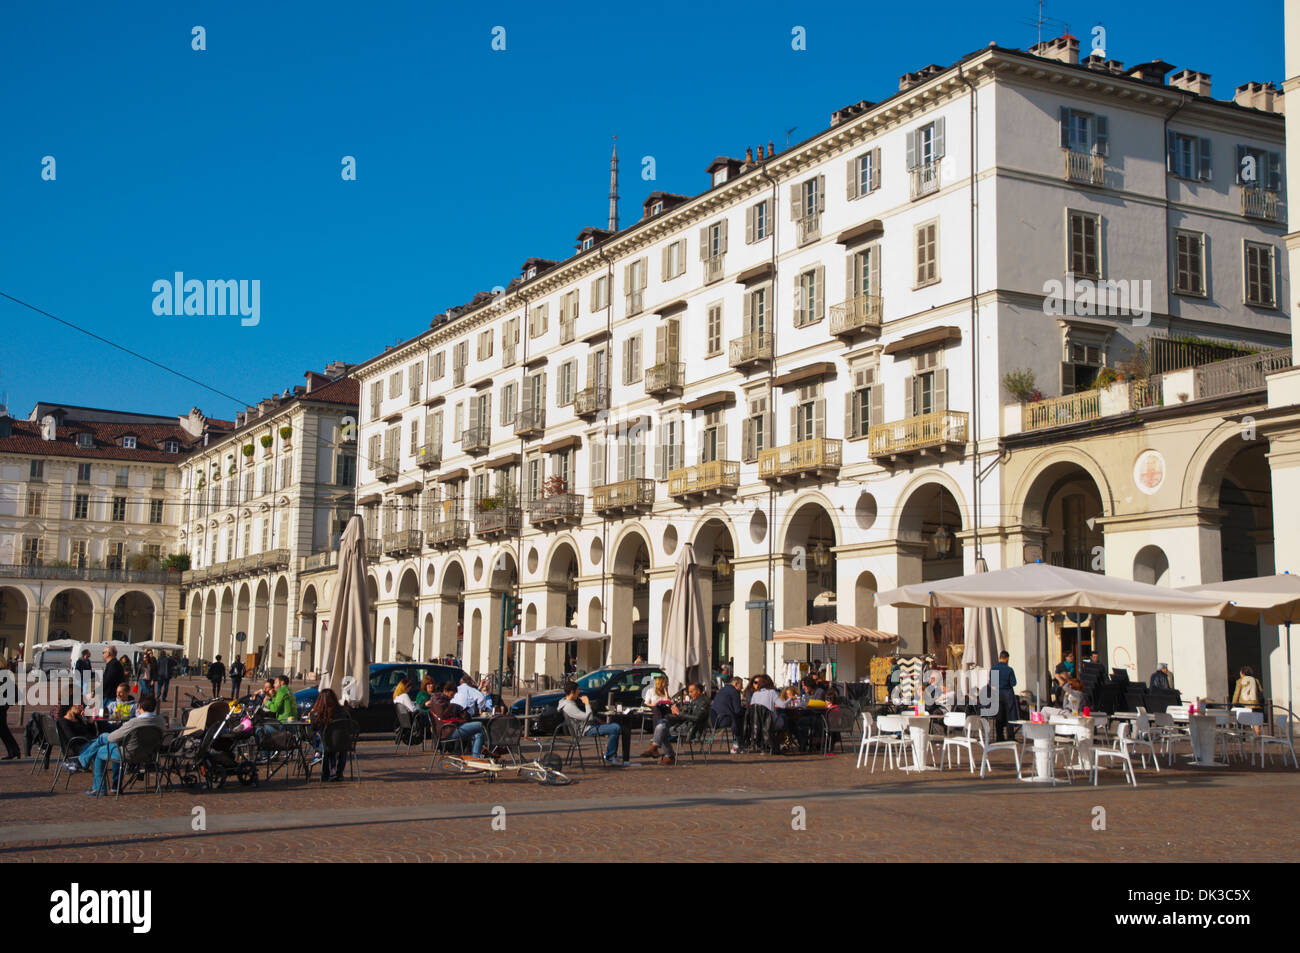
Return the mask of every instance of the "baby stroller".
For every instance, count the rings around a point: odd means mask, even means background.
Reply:
[[[187,726],[172,750],[165,753],[163,769],[169,786],[174,779],[186,788],[221,788],[233,776],[244,786],[255,784],[257,780],[256,766],[240,750],[252,731],[251,717],[243,709],[233,709],[223,700],[190,711]]]

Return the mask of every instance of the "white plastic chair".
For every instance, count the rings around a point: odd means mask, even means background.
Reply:
[[[1120,736],[1116,741],[1116,747],[1127,751],[1130,756],[1135,748],[1139,751],[1143,768],[1146,769],[1145,752],[1150,750],[1157,772],[1160,771],[1158,754],[1151,736],[1151,727],[1148,716],[1140,707],[1135,729],[1131,727],[1131,732],[1121,732]]]
[[[1269,747],[1279,748],[1283,763],[1285,763],[1285,753],[1291,753],[1295,767],[1300,768],[1292,742],[1288,714],[1277,714],[1274,720],[1274,730],[1281,734],[1272,734],[1262,733],[1254,738],[1259,766],[1263,769],[1267,756]],[[1252,726],[1263,724],[1263,714],[1259,712],[1251,712],[1240,717],[1251,719],[1241,723]]]
[[[984,747],[986,740],[982,720],[962,713],[950,713],[944,716],[944,726],[961,729],[962,734],[944,737],[942,745],[942,758],[945,767],[950,767],[950,749],[957,749],[957,766],[960,767],[962,749],[966,750],[970,771],[973,775],[975,769],[973,751],[975,744]]]
[[[877,751],[872,757],[871,773],[874,773],[876,754],[881,746],[885,751],[887,768],[900,768],[904,766],[910,746],[910,741],[907,737],[907,725],[904,719],[897,715],[884,715],[878,720]]]
[[[1120,761],[1130,782],[1136,787],[1137,783],[1128,748],[1121,743],[1128,741],[1128,734],[1132,726],[1125,722],[1120,724],[1117,735],[1116,748],[1094,747],[1092,751],[1092,762],[1093,782],[1094,786],[1098,786],[1098,770],[1101,760]]]
[[[862,721],[862,737],[860,743],[856,767],[860,769],[866,762],[867,752],[877,747],[881,742],[881,737],[876,734],[875,722],[871,714],[865,711],[861,713]]]
[[[990,766],[989,755],[995,753],[1007,751],[1013,753],[1017,779],[1021,780],[1021,745],[1013,740],[994,742],[989,742],[990,732],[990,727],[987,719],[979,719],[980,732],[983,739],[980,772],[980,779],[984,778],[986,771]]]

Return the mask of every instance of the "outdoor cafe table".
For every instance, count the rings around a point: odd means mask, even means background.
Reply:
[[[608,723],[618,724],[620,728],[620,740],[622,759],[626,763],[630,762],[632,726],[643,727],[644,720],[652,714],[652,709],[646,708],[639,708],[621,712],[614,710],[607,709],[597,713],[597,717],[603,719]]]
[[[816,717],[822,721],[822,729],[825,730],[825,713],[829,710],[828,707],[816,707],[788,705],[785,707],[776,709],[776,714],[788,716],[791,723],[787,725],[790,731],[795,729],[794,721]]]
[[[926,743],[929,731],[929,722],[937,716],[930,714],[918,714],[904,712],[899,715],[908,727],[913,747],[914,761],[913,765],[902,769],[906,771],[928,771],[939,770],[938,766],[925,764]]]
[[[1220,724],[1226,720],[1222,714],[1206,713],[1198,713],[1188,716],[1189,732],[1194,756],[1190,764],[1194,766],[1226,766],[1224,762],[1218,762],[1215,758],[1217,732]]]
[[[1052,770],[1054,731],[1045,737],[1035,738],[1033,744],[1035,773],[1031,778],[1025,779],[1032,782],[1051,783],[1055,781]],[[1048,724],[1050,728],[1059,725],[1079,725],[1083,723],[1074,719],[1054,718]],[[1009,723],[1016,725],[1025,726],[1035,724],[1028,720],[1016,720]],[[1091,724],[1091,716],[1087,719]]]

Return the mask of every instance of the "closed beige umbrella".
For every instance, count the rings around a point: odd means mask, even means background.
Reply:
[[[373,638],[368,592],[366,588],[365,535],[362,517],[354,513],[344,531],[340,544],[336,580],[332,602],[330,628],[320,683],[320,689],[332,688],[341,699],[356,707],[365,707],[369,701],[369,671]]]
[[[663,666],[668,679],[670,694],[676,694],[690,681],[698,681],[707,686],[711,678],[709,659],[709,640],[696,560],[692,543],[685,543],[677,563],[664,631],[663,648]]]
[[[1004,647],[998,612],[990,607],[980,607],[972,613],[966,632],[966,642],[967,648],[964,654],[964,660],[967,666],[977,669],[991,669]],[[981,557],[976,560],[975,569],[976,574],[988,572],[987,561]]]

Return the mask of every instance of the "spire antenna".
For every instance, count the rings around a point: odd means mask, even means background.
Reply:
[[[618,232],[618,169],[617,138],[615,134],[610,166],[609,218],[608,224],[610,232]]]

